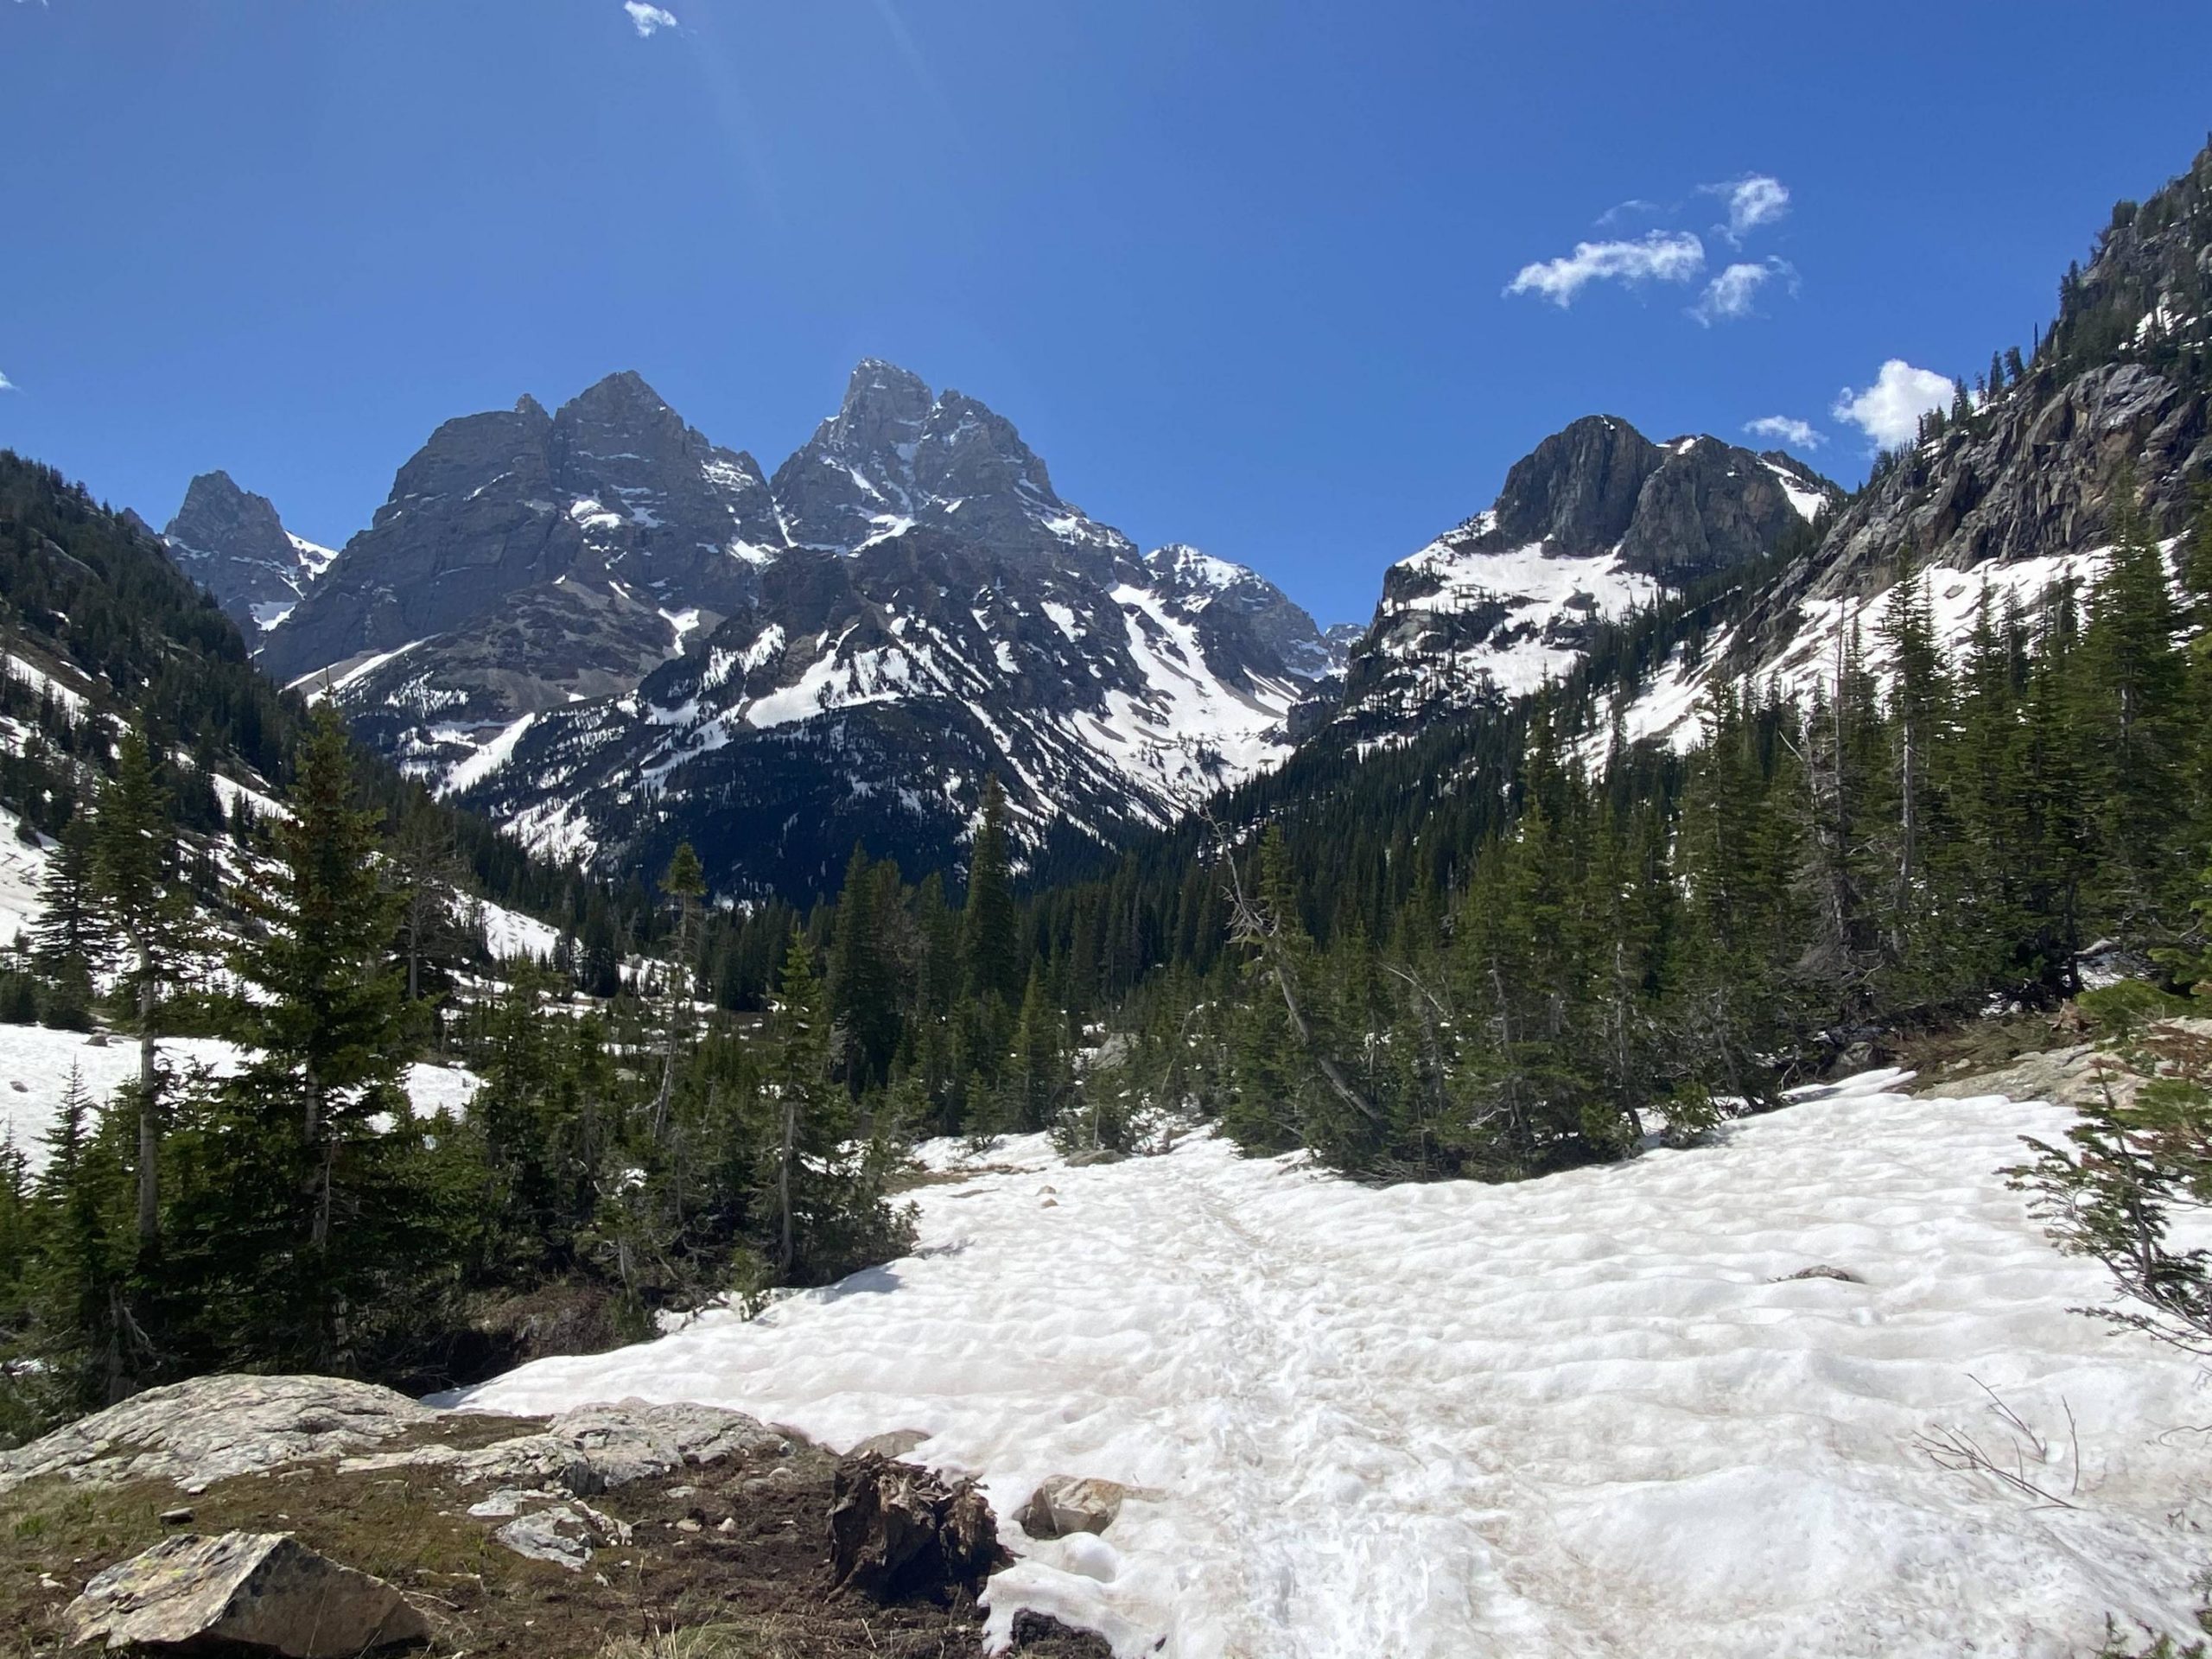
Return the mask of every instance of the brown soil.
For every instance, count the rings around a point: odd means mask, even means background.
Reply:
[[[687,1659],[963,1659],[981,1654],[981,1614],[967,1600],[885,1606],[829,1587],[826,1521],[835,1459],[798,1440],[792,1455],[727,1462],[634,1484],[590,1499],[593,1508],[634,1527],[632,1545],[602,1548],[580,1573],[514,1554],[492,1537],[503,1522],[466,1514],[491,1488],[460,1485],[426,1468],[341,1475],[327,1462],[226,1481],[193,1496],[160,1481],[105,1488],[45,1479],[0,1498],[0,1659],[62,1654],[60,1611],[95,1573],[175,1531],[285,1530],[336,1560],[392,1581],[429,1615],[436,1634],[429,1653],[444,1659],[588,1659],[620,1643],[619,1659],[680,1653]],[[1032,1619],[1018,1635],[1016,1651],[1055,1659],[1110,1659],[1103,1641]],[[486,1444],[538,1425],[454,1415],[423,1439]],[[190,1508],[191,1521],[164,1526],[162,1513]]]

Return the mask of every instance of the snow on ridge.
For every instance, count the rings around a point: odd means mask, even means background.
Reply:
[[[1143,563],[1179,582],[1218,593],[1252,577],[1254,573],[1245,567],[1209,554],[1186,543],[1169,543],[1146,555]]]
[[[1205,1135],[1163,1156],[1073,1170],[1039,1136],[998,1145],[969,1180],[921,1189],[921,1248],[848,1287],[792,1296],[753,1322],[711,1312],[668,1337],[604,1355],[544,1360],[456,1396],[467,1408],[536,1414],[632,1396],[732,1406],[842,1447],[893,1427],[925,1431],[919,1461],[977,1477],[1002,1515],[1049,1474],[1096,1475],[1141,1489],[1104,1534],[1040,1542],[1008,1530],[1018,1560],[990,1583],[993,1638],[1027,1607],[1103,1632],[1119,1655],[1535,1659],[1564,1653],[1659,1659],[1944,1659],[1963,1650],[2048,1659],[2096,1646],[2107,1616],[2187,1634],[2204,1521],[2199,1449],[2169,1431],[2203,1414],[2193,1361],[2070,1311],[2107,1294],[2101,1268],[2058,1254],[1996,1171],[2020,1156],[2018,1135],[2056,1136],[2069,1114],[2039,1103],[1909,1099],[1893,1071],[1851,1081],[1730,1128],[1709,1145],[1505,1186],[1458,1182],[1372,1188],[1320,1175],[1300,1159],[1246,1160]],[[1952,1426],[1989,1433],[1985,1384],[2047,1437],[2050,1458],[2030,1470],[2080,1507],[2057,1510],[1936,1466],[1915,1440]],[[2068,1409],[2080,1421],[2081,1484],[2075,1493]],[[933,1144],[925,1161],[957,1166],[961,1151]],[[1793,1277],[1821,1266],[1855,1278]]]
[[[1914,577],[1927,594],[1932,634],[1940,651],[1952,665],[1962,661],[1971,642],[1984,594],[1988,598],[1993,622],[2001,624],[2009,599],[2031,617],[2047,594],[2061,582],[2071,582],[2085,597],[2110,554],[2108,545],[2073,553],[2042,555],[2003,563],[1990,561],[1966,569],[1946,565],[1927,566]],[[1885,687],[1893,672],[1892,649],[1878,630],[1891,588],[1869,597],[1805,598],[1796,605],[1797,628],[1783,651],[1746,677],[1756,688],[1775,687],[1783,697],[1808,703],[1816,689],[1834,683],[1839,639],[1856,629],[1861,665]],[[1711,665],[1726,661],[1737,637],[1732,628],[1718,635],[1694,661],[1677,649],[1621,715],[1628,741],[1660,737],[1679,753],[1694,747],[1702,736],[1701,710]],[[1603,725],[1583,743],[1585,760],[1601,758],[1611,728]],[[2179,538],[2160,543],[2170,559]]]
[[[1496,604],[1503,607],[1504,619],[1477,644],[1450,654],[1454,671],[1487,676],[1502,692],[1518,696],[1565,673],[1580,658],[1580,645],[1554,639],[1557,629],[1576,629],[1593,620],[1617,618],[1657,602],[1666,591],[1656,579],[1624,567],[1617,550],[1597,556],[1557,556],[1543,541],[1499,551],[1470,551],[1440,539],[1395,567],[1428,579],[1429,590],[1385,601],[1385,617],[1416,613],[1458,614]],[[1423,642],[1410,653],[1422,662],[1442,661],[1432,645]]]
[[[463,793],[500,771],[512,758],[518,744],[537,719],[535,713],[524,715],[499,729],[493,736],[477,744],[473,753],[450,767],[435,791],[441,798]]]
[[[1774,461],[1762,458],[1763,461],[1783,490],[1789,505],[1804,520],[1810,522],[1830,504],[1826,493],[1809,485],[1792,469]]]

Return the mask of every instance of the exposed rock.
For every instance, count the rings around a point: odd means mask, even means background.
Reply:
[[[633,1529],[582,1502],[572,1499],[521,1515],[493,1534],[497,1541],[518,1554],[577,1572],[588,1563],[596,1548],[630,1543]]]
[[[1846,1269],[1826,1264],[1816,1264],[1782,1276],[1772,1282],[1787,1282],[1821,1279],[1860,1285],[1864,1281],[1858,1275]]]
[[[372,1385],[325,1377],[217,1375],[148,1390],[12,1452],[0,1452],[0,1493],[30,1478],[48,1474],[104,1483],[162,1478],[194,1492],[231,1476],[348,1452],[387,1441],[436,1420],[437,1413],[398,1393]]]
[[[746,1455],[789,1456],[792,1446],[787,1437],[742,1413],[690,1403],[652,1403],[633,1400],[614,1404],[591,1404],[554,1418],[543,1431],[471,1450],[432,1445],[346,1459],[340,1471],[372,1471],[398,1466],[432,1465],[448,1471],[460,1481],[556,1485],[582,1497],[673,1471]]]
[[[931,1437],[929,1432],[914,1428],[901,1428],[885,1432],[868,1438],[857,1444],[846,1454],[848,1458],[855,1459],[873,1454],[893,1460],[902,1459]]]
[[[1781,452],[1759,454],[1704,435],[1654,444],[1619,417],[1597,415],[1573,422],[1513,466],[1494,505],[1389,569],[1372,626],[1351,654],[1337,723],[1348,741],[1413,734],[1430,715],[1535,688],[1545,676],[1563,673],[1602,622],[1719,572],[1777,550],[1843,493],[1834,484]]]
[[[1052,1540],[1078,1533],[1102,1534],[1116,1518],[1126,1498],[1136,1494],[1129,1488],[1111,1480],[1061,1475],[1051,1477],[1040,1484],[1015,1517],[1026,1534],[1037,1540]]]
[[[378,1648],[426,1640],[430,1633],[425,1619],[389,1583],[327,1560],[286,1535],[233,1532],[212,1538],[181,1534],[98,1574],[64,1613],[72,1645],[103,1639],[110,1649],[243,1648],[301,1659],[346,1659]]]
[[[226,473],[219,471],[195,477],[162,537],[175,564],[213,596],[251,642],[266,626],[287,614],[335,556],[334,552],[289,534],[269,499],[241,489]]]
[[[917,868],[957,861],[987,775],[1007,780],[1015,841],[1036,847],[1063,825],[1093,842],[1168,823],[1199,800],[1286,757],[1288,713],[1342,661],[1342,652],[1281,590],[1245,569],[1176,544],[1149,554],[1063,499],[1011,423],[974,399],[872,359],[855,369],[841,408],[767,482],[751,457],[710,444],[633,374],[612,375],[550,416],[534,402],[446,423],[398,473],[386,504],[261,648],[261,662],[280,678],[330,684],[359,737],[558,856],[658,868],[678,839],[693,842],[717,892],[813,892],[859,840]],[[654,813],[636,810],[640,777],[653,779]]]
[[[2082,1044],[2024,1056],[2002,1067],[1929,1084],[1915,1084],[1912,1092],[1926,1097],[1961,1099],[1995,1095],[2076,1108],[2103,1099],[2107,1090],[2119,1104],[2129,1104],[2145,1080],[2096,1044]]]
[[[939,1598],[956,1591],[975,1593],[1001,1560],[993,1512],[972,1480],[949,1484],[929,1471],[873,1454],[845,1459],[837,1469],[830,1523],[833,1581],[887,1603],[917,1598]]]

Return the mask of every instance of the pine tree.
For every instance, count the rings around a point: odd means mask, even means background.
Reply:
[[[44,1022],[62,1030],[90,1030],[95,973],[111,954],[117,940],[102,907],[97,888],[92,819],[80,812],[65,827],[41,885],[41,914],[34,931],[35,963],[50,986]]]
[[[1013,1063],[1009,1075],[1014,1096],[1013,1127],[1025,1133],[1049,1128],[1066,1102],[1072,1080],[1065,1050],[1066,1017],[1048,995],[1041,963],[1033,963],[1016,1025]]]
[[[840,892],[831,950],[830,1009],[842,1050],[842,1071],[855,1095],[886,1084],[904,1031],[899,1001],[899,967],[890,938],[896,883],[895,868],[886,871],[892,878],[893,893],[887,893],[862,847],[855,845]]]
[[[663,1061],[660,1081],[652,1110],[652,1135],[658,1141],[664,1132],[674,1086],[677,1058],[690,1021],[692,1003],[696,995],[695,969],[702,902],[707,890],[702,868],[690,842],[678,844],[662,881],[662,891],[677,909],[677,928],[671,944],[662,1023]]]
[[[439,969],[457,959],[461,939],[460,896],[462,872],[450,819],[423,796],[412,798],[401,816],[385,860],[390,885],[398,898],[398,955],[405,968],[405,997],[410,1004],[419,1004],[433,994],[433,981]]]
[[[2099,887],[2109,921],[2138,927],[2171,898],[2187,867],[2178,861],[2180,815],[2185,801],[2185,664],[2173,641],[2180,621],[2163,557],[2136,505],[2132,478],[2116,486],[2115,539],[2106,565],[2091,590],[2081,650],[2082,685],[2099,837],[2107,857]]]
[[[158,782],[149,741],[143,726],[127,732],[119,748],[115,772],[99,792],[93,842],[92,882],[108,925],[124,941],[128,957],[121,978],[140,1046],[135,1101],[137,1118],[137,1228],[142,1250],[152,1251],[160,1230],[160,1148],[164,1117],[156,1045],[160,1003],[175,982],[188,933],[191,899],[178,874],[175,836],[168,796]]]
[[[264,991],[242,1034],[256,1052],[239,1074],[207,1091],[199,1154],[206,1173],[185,1209],[192,1225],[190,1262],[198,1282],[209,1287],[201,1339],[232,1357],[350,1371],[367,1363],[380,1319],[406,1324],[423,1316],[414,1302],[439,1248],[421,1168],[423,1144],[401,1080],[410,1055],[403,976],[388,958],[401,902],[384,880],[377,814],[356,807],[353,763],[342,724],[327,707],[318,711],[296,756],[289,816],[275,828],[276,870],[242,901],[257,930],[237,953],[239,975]]]
[[[981,1001],[995,996],[1010,1008],[1019,999],[1023,983],[1023,968],[1018,937],[1018,915],[1011,890],[1003,792],[995,774],[986,780],[979,823],[972,845],[968,887],[963,918],[963,959],[969,995]]]

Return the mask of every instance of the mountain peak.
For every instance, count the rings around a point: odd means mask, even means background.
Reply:
[[[937,401],[931,389],[916,374],[882,359],[868,357],[854,367],[838,413],[823,425],[838,448],[851,453],[866,454],[911,442]]]
[[[175,563],[212,594],[248,637],[283,619],[328,556],[287,532],[270,499],[241,488],[225,470],[218,469],[195,476],[162,536]]]
[[[595,418],[673,416],[674,410],[635,370],[624,370],[604,376],[563,404],[555,418],[569,419],[582,414]]]

